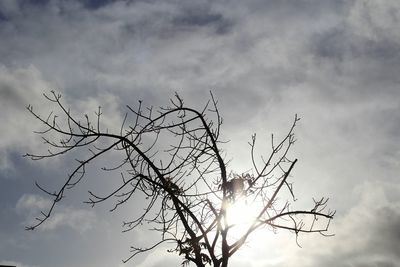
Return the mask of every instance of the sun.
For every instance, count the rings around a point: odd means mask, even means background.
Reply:
[[[227,220],[230,228],[229,232],[230,237],[237,239],[239,238],[247,231],[259,214],[261,210],[259,205],[256,203],[250,203],[243,197],[242,197],[229,204],[227,211]]]

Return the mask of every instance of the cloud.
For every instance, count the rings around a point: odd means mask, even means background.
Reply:
[[[317,259],[329,266],[339,261],[329,250],[338,251],[344,266],[369,264],[353,253],[343,251],[353,242],[359,245],[356,250],[373,264],[384,265],[384,261],[395,259],[390,249],[385,252],[378,250],[396,242],[394,234],[387,237],[384,233],[396,233],[398,214],[387,184],[382,193],[362,196],[360,203],[351,188],[366,181],[379,180],[372,188],[359,190],[374,192],[384,184],[395,182],[399,172],[400,146],[398,140],[400,120],[399,94],[400,38],[398,27],[400,5],[397,0],[377,1],[358,0],[352,1],[230,1],[226,2],[190,1],[178,4],[174,1],[5,1],[0,1],[0,59],[0,122],[2,133],[0,143],[0,170],[14,168],[9,151],[39,151],[38,141],[31,132],[39,126],[24,110],[25,104],[31,104],[45,115],[51,109],[40,95],[52,88],[64,92],[63,100],[78,114],[87,113],[92,116],[99,105],[104,107],[104,127],[118,129],[125,104],[135,105],[140,98],[147,105],[164,105],[175,90],[181,93],[187,103],[199,107],[208,98],[208,90],[212,89],[220,104],[220,110],[225,119],[223,129],[231,143],[227,145],[228,158],[235,157],[230,167],[248,169],[244,159],[248,159],[247,140],[256,131],[261,141],[272,132],[279,134],[286,130],[295,112],[303,118],[297,131],[299,140],[294,149],[301,162],[296,169],[299,178],[308,178],[295,184],[301,197],[312,189],[323,195],[330,194],[334,207],[342,211],[335,221],[337,237],[321,241],[305,241],[304,247],[295,258],[306,266],[314,266]],[[84,210],[60,205],[45,229],[73,228],[84,216]],[[18,202],[18,210],[27,214],[48,204],[47,199],[27,193]],[[156,259],[149,257],[144,266],[157,265]],[[362,220],[377,222],[364,230]],[[296,244],[292,241],[279,243],[280,248]],[[267,264],[279,266],[281,258]],[[89,228],[91,218],[87,222],[82,231]],[[267,262],[258,261],[258,266],[264,266]],[[260,256],[266,254],[265,250],[258,250]],[[27,223],[27,218],[20,213],[22,220]],[[387,202],[380,201],[383,194]],[[381,253],[374,258],[374,251]]]
[[[10,68],[0,64],[0,110],[2,114],[0,121],[2,132],[2,137],[0,141],[0,169],[12,168],[7,158],[7,150],[10,150],[23,147],[36,147],[33,135],[30,134],[33,128],[34,124],[29,117],[28,111],[24,108],[29,104],[36,104],[39,110],[46,110],[45,106],[39,105],[42,93],[52,87],[51,83],[44,80],[39,70],[32,65],[27,67],[15,68]]]
[[[168,253],[167,251],[168,247],[162,246],[150,252],[146,257],[144,261],[137,265],[135,266],[142,267],[153,267],[172,266],[177,266],[181,264],[183,259],[176,253]]]
[[[389,38],[396,41],[397,43],[400,42],[400,35],[397,30],[397,21],[400,16],[399,9],[400,11],[400,2],[393,0],[389,0],[382,2],[372,2],[365,0],[356,0],[349,16],[349,22],[357,34],[367,39],[373,40],[381,42],[385,41]]]
[[[36,265],[29,265],[23,264],[19,262],[15,261],[9,261],[5,260],[7,261],[2,260],[1,262],[0,260],[0,265],[6,265],[20,267],[40,267]]]
[[[307,267],[322,266],[341,266],[345,267],[354,266],[398,266],[400,246],[400,199],[394,193],[400,189],[398,185],[388,185],[388,187],[383,186],[381,182],[367,182],[353,190],[359,197],[359,202],[354,205],[343,215],[338,214],[337,218],[332,223],[332,230],[336,236],[329,238],[318,238],[303,235],[300,239],[300,243],[303,245],[303,249],[287,248],[286,253],[291,254],[286,257],[290,261],[284,266],[303,266]]]
[[[58,205],[55,209],[52,215],[39,229],[43,231],[50,230],[54,230],[60,227],[68,227],[82,233],[94,227],[96,223],[96,216],[94,212],[89,210],[79,209],[61,205]],[[38,195],[30,194],[25,194],[21,196],[16,205],[16,209],[17,213],[25,217],[24,225],[28,226],[35,222],[32,219],[40,215],[40,211],[45,211],[51,206],[51,201]]]
[[[363,86],[352,87],[353,92],[361,91],[375,94],[382,91],[389,92],[396,92],[396,85],[399,81],[398,74],[400,59],[399,55],[400,47],[400,36],[396,30],[400,14],[400,4],[396,1],[387,1],[373,2],[362,0],[357,0],[349,7],[349,11],[333,26],[321,32],[315,32],[310,39],[311,40],[309,48],[314,55],[316,55],[317,63],[324,65],[333,65],[334,69],[329,70],[329,74],[335,74],[345,78]]]
[[[272,266],[276,267],[287,266],[302,266],[306,267],[327,266],[351,267],[398,266],[400,246],[400,199],[397,193],[400,189],[398,184],[385,184],[379,181],[367,182],[357,185],[351,193],[358,197],[355,203],[349,203],[349,209],[337,213],[330,227],[330,233],[335,233],[334,237],[324,237],[317,234],[300,234],[298,240],[302,248],[298,247],[294,238],[294,234],[281,230],[274,234],[265,229],[257,234],[239,253],[232,258],[232,266],[239,266],[248,265],[251,261],[252,266]]]
[[[50,91],[55,89],[57,94],[62,92],[62,90],[58,91],[54,83],[52,83],[43,78],[42,74],[35,66],[31,65],[27,67],[7,67],[0,64],[0,110],[2,114],[0,121],[0,125],[2,125],[2,137],[0,141],[0,169],[13,169],[9,153],[18,151],[21,156],[27,152],[36,151],[34,152],[43,151],[43,147],[38,137],[33,131],[43,129],[42,124],[31,115],[26,108],[30,104],[33,108],[34,112],[45,118],[49,115],[51,111],[59,112],[58,108],[43,97],[43,93],[51,95]],[[103,129],[119,129],[122,118],[120,111],[120,105],[118,97],[106,92],[102,92],[96,95],[75,99],[67,95],[63,97],[62,101],[66,108],[71,108],[72,112],[79,115],[83,120],[83,114],[88,114],[92,122],[96,122],[95,113],[101,105],[103,111],[102,120],[102,125]],[[60,121],[60,125],[65,125],[65,121]]]

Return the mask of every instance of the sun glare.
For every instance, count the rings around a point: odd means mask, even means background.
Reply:
[[[259,207],[253,203],[248,203],[244,198],[240,198],[235,201],[231,203],[227,210],[227,216],[228,222],[230,226],[230,235],[235,239],[240,238],[248,229],[254,221],[260,211],[260,207]]]

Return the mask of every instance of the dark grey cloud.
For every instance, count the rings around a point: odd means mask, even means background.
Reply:
[[[386,81],[398,84],[398,75],[397,77],[399,63],[400,41],[399,37],[395,30],[399,16],[398,12],[396,11],[399,7],[397,3],[392,1],[388,1],[384,3],[368,3],[364,1],[355,1],[346,16],[335,27],[323,32],[315,33],[312,37],[311,45],[312,53],[319,57],[324,58],[331,62],[335,63],[342,73],[349,72],[349,75],[356,75],[365,80],[366,83],[373,82],[374,86],[382,82]]]
[[[400,44],[397,40],[385,37],[386,38],[371,39],[364,37],[358,35],[357,30],[351,27],[351,25],[344,24],[341,27],[330,30],[321,34],[319,33],[313,36],[312,46],[314,46],[312,53],[324,60],[335,62],[338,68],[343,72],[348,70],[343,69],[349,62],[354,61],[365,62],[366,66],[361,65],[359,70],[352,70],[353,73],[361,76],[369,81],[380,82],[387,80],[393,83],[398,83],[398,76],[396,75],[400,61],[399,52],[400,54]],[[370,67],[370,71],[365,69]],[[368,77],[363,75],[368,73]]]
[[[78,8],[82,8],[90,11],[94,11],[101,8],[105,7],[108,5],[118,2],[123,2],[127,3],[129,1],[121,0],[75,0],[71,1],[53,0],[17,0],[13,1],[5,0],[0,5],[0,12],[5,20],[10,20],[15,15],[27,14],[41,10],[50,10],[57,11],[61,14],[68,10],[68,7],[74,6]]]
[[[85,7],[89,9],[96,9],[105,7],[110,4],[114,3],[122,0],[80,0],[81,4],[82,2],[84,6]]]
[[[183,9],[180,14],[172,19],[172,27],[179,29],[191,30],[195,30],[200,27],[212,27],[217,34],[226,34],[231,30],[233,26],[233,22],[226,18],[220,13],[216,13],[215,11],[208,10],[204,8],[196,8],[191,7],[190,9]]]

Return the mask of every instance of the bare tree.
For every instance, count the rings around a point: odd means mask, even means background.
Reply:
[[[31,106],[26,107],[36,118],[44,124],[45,129],[39,132],[49,149],[46,155],[25,154],[34,160],[61,156],[74,150],[83,150],[87,152],[85,159],[77,159],[77,165],[56,192],[51,192],[40,185],[36,183],[41,190],[52,198],[52,205],[37,218],[37,223],[26,228],[32,230],[38,227],[49,219],[57,205],[71,188],[76,187],[85,176],[85,167],[106,153],[118,153],[122,156],[115,166],[106,167],[102,170],[120,172],[121,178],[105,196],[89,191],[88,203],[93,206],[105,201],[115,201],[112,211],[136,198],[142,198],[146,200],[143,211],[130,221],[124,222],[124,232],[150,224],[152,228],[160,233],[158,241],[147,248],[131,247],[131,253],[125,262],[140,253],[149,251],[164,243],[171,243],[169,252],[176,252],[183,257],[182,265],[187,265],[191,262],[200,267],[208,265],[227,267],[230,258],[248,241],[249,236],[258,230],[284,229],[293,232],[296,236],[300,233],[320,233],[325,235],[335,212],[328,210],[326,206],[328,198],[317,199],[309,210],[292,210],[289,200],[294,199],[294,194],[289,176],[297,161],[290,159],[288,153],[295,141],[294,129],[299,119],[296,115],[286,136],[277,141],[271,136],[271,152],[265,157],[255,155],[256,135],[253,135],[250,142],[251,171],[241,174],[226,170],[228,165],[221,147],[220,133],[222,121],[216,102],[212,94],[209,101],[201,111],[186,106],[180,96],[176,94],[168,106],[155,110],[151,108],[144,108],[141,101],[136,109],[129,106],[120,128],[114,133],[102,128],[102,112],[100,106],[96,114],[96,118],[93,123],[86,114],[79,120],[61,101],[61,96],[53,92],[45,98],[54,104],[59,114],[52,113],[44,117],[35,112]],[[229,216],[231,207],[241,200],[259,208],[239,236],[232,237],[231,233],[237,225]],[[278,202],[278,197],[283,191],[290,192],[288,200]]]

